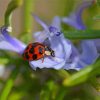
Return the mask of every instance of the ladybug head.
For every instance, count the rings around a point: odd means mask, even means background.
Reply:
[[[51,55],[49,56],[55,57],[55,53],[50,47],[46,46],[45,47],[45,54],[47,55]]]

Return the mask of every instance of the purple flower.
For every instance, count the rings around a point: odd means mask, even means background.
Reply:
[[[70,42],[66,39],[64,38],[63,33],[60,32],[61,27],[60,25],[61,21],[60,23],[60,19],[59,17],[55,17],[53,20],[52,24],[49,26],[47,25],[37,17],[38,16],[33,15],[37,22],[42,26],[44,30],[39,32],[36,32],[34,35],[34,36],[36,40],[36,41],[41,42],[47,38],[48,38],[52,49],[55,51],[55,57],[53,58],[46,58],[45,57],[44,62],[45,63],[41,64],[41,60],[33,61],[30,62],[30,64],[32,67],[33,68],[39,67],[40,68],[47,67],[45,68],[50,68],[59,69],[63,68],[64,65],[65,67],[66,62],[70,60],[69,59],[71,55],[72,51],[72,47]]]
[[[71,41],[66,40],[63,35],[64,34],[60,32],[60,21],[59,17],[55,17],[51,25],[52,26],[48,26],[43,22],[36,16],[34,16],[36,20],[41,24],[44,29],[44,30],[40,32],[36,32],[34,35],[34,36],[36,40],[37,41],[42,43],[46,38],[48,38],[52,49],[55,51],[55,57],[45,57],[43,64],[41,59],[36,61],[29,61],[29,63],[33,69],[40,68],[47,68],[62,69],[65,65],[68,61],[69,62],[71,54],[72,54],[72,46],[70,42]],[[1,31],[0,38],[0,49],[5,50],[13,51],[19,53],[21,55],[25,49],[26,47],[26,45],[20,41],[15,38],[11,37],[9,34],[9,28],[5,27],[2,27],[0,30]],[[70,69],[69,67],[68,69]]]
[[[53,20],[51,25],[49,26],[47,25],[37,17],[38,16],[33,15],[37,22],[42,26],[44,30],[42,31],[37,32],[33,34],[36,42],[40,42],[40,43],[44,42],[44,40],[48,38],[50,45],[52,49],[55,53],[55,57],[45,57],[44,60],[43,64],[41,59],[36,61],[29,61],[30,66],[34,69],[39,68],[48,68],[61,69],[65,69],[69,70],[70,69],[79,70],[85,67],[87,65],[92,63],[90,62],[94,62],[94,58],[95,60],[98,56],[95,48],[93,43],[91,41],[91,46],[88,40],[84,42],[82,42],[82,55],[80,55],[79,51],[73,45],[69,40],[65,39],[63,33],[59,30],[61,30],[61,25],[60,27],[61,21],[59,17],[55,17]],[[0,42],[0,49],[13,51],[19,53],[21,56],[26,47],[26,45],[20,41],[15,38],[11,37],[9,34],[9,28],[5,27],[3,27],[2,29],[1,27]],[[92,58],[90,59],[88,59],[88,56],[91,57],[91,53],[93,53]],[[89,50],[90,53],[87,54],[87,50]],[[94,49],[93,50],[91,49],[92,45]],[[87,47],[89,48],[85,49],[87,45]],[[87,56],[84,55],[88,54],[87,55]]]
[[[89,40],[82,42],[82,53],[79,53],[79,50],[75,48],[75,46],[68,40],[64,38],[63,33],[60,32],[61,28],[60,24],[61,24],[59,17],[55,17],[53,20],[52,24],[49,26],[48,26],[36,16],[34,15],[33,15],[36,20],[44,29],[44,30],[40,32],[36,32],[34,35],[34,36],[36,40],[36,41],[41,42],[47,38],[49,38],[49,40],[51,44],[51,48],[55,51],[56,55],[56,59],[59,59],[59,62],[62,58],[62,65],[61,62],[55,66],[52,67],[56,69],[61,69],[61,68],[69,70],[70,69],[72,69],[79,70],[92,63],[97,59],[98,55],[98,54],[93,42],[91,41],[87,41]],[[91,53],[93,53],[91,59],[88,59],[88,56],[91,57]],[[33,65],[37,64],[37,65],[39,64],[33,61]],[[52,68],[51,66],[49,67],[50,63],[48,66],[47,64],[47,68]],[[91,52],[87,54],[87,51]],[[86,50],[86,46],[88,47]],[[93,48],[91,51],[91,47]],[[49,62],[48,59],[47,62]],[[41,62],[40,65],[41,67]]]
[[[41,43],[46,39],[48,38],[52,49],[55,51],[55,57],[45,57],[43,64],[41,59],[36,61],[29,61],[29,63],[33,69],[40,68],[48,68],[61,69],[65,69],[69,70],[70,69],[79,70],[85,66],[81,65],[84,63],[82,62],[80,60],[79,53],[78,51],[69,40],[65,39],[62,32],[60,31],[61,29],[60,22],[61,24],[60,20],[61,21],[59,17],[55,17],[53,20],[52,24],[49,26],[48,26],[36,16],[34,14],[34,16],[36,20],[44,29],[43,31],[37,32],[34,34],[33,34],[35,38],[35,39],[37,42],[41,42]],[[27,46],[15,38],[11,37],[8,32],[9,32],[9,28],[3,27],[2,29],[1,27],[0,42],[0,49],[13,51],[19,53],[21,55],[26,47]],[[80,61],[80,63],[78,62]]]
[[[98,40],[85,40],[81,41],[82,53],[79,54],[79,59],[77,65],[78,68],[82,68],[86,66],[94,63],[99,56],[98,50],[99,52],[100,50],[100,39],[96,39]],[[74,27],[75,28],[79,30],[85,30],[86,28],[85,24],[83,22],[82,18],[82,14],[84,10],[85,9],[89,7],[93,4],[93,0],[88,0],[90,1],[83,1],[78,7],[75,12],[71,13],[72,14],[68,17],[66,17],[62,18],[62,22],[63,22],[69,25]],[[96,42],[99,41],[98,43]]]

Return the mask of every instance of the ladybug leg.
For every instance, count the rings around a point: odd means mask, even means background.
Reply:
[[[43,56],[42,63],[44,62],[44,58]]]
[[[44,62],[44,58],[45,54],[43,54],[42,63]]]

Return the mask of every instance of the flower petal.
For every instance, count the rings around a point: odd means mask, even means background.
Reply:
[[[1,40],[3,41],[0,41],[0,49],[4,50],[8,50],[16,52],[19,52],[16,48],[6,41],[5,40]],[[1,39],[1,35],[0,37]]]
[[[32,13],[32,15],[38,23],[42,26],[44,30],[48,31],[48,25],[47,27],[46,23],[43,22],[39,17]]]
[[[83,41],[82,42],[82,56],[81,54],[80,59],[86,63],[86,64],[90,64],[94,63],[99,55],[95,46],[94,42],[91,40],[85,40]]]
[[[33,36],[35,39],[35,41],[40,42],[42,42],[48,37],[45,31],[38,31],[40,32],[35,32],[33,35]]]
[[[50,38],[51,47],[55,52],[55,56],[60,58],[67,59],[68,59],[71,53],[71,45],[69,41],[64,38],[63,34],[59,35],[61,36],[55,36],[54,34],[54,36]]]
[[[51,26],[53,26],[60,30],[61,30],[61,19],[57,16],[56,15],[53,19],[52,24],[51,22]]]
[[[76,70],[80,70],[82,68],[77,66],[79,59],[79,57],[77,56],[73,58],[75,59],[71,62],[67,62],[63,68],[63,69],[70,70],[71,69]]]
[[[33,61],[29,62],[29,63],[33,69],[40,68],[40,69],[43,68],[49,68],[60,69],[64,66],[65,62],[63,59],[60,59],[60,62],[54,61],[48,58],[45,58],[43,63],[42,64],[42,60]]]
[[[70,56],[68,60],[66,62],[65,66],[62,68],[68,70],[70,69],[79,70],[79,68],[77,68],[77,64],[79,60],[79,53],[77,49],[76,50],[75,45],[74,47],[72,43],[71,46],[72,44],[71,48],[71,52],[72,51]]]
[[[72,56],[74,56],[70,58],[71,60],[71,62],[67,62],[65,66],[62,68],[69,70],[70,69],[79,70],[91,64],[93,64],[100,55],[99,55],[95,46],[94,41],[90,40],[83,40],[81,46],[82,44],[82,53],[79,54],[79,52],[78,54],[76,50],[72,51]]]
[[[79,60],[77,64],[77,68],[80,69],[81,69],[89,65],[94,63],[97,59],[99,56],[99,55],[95,46],[94,42],[91,40],[85,40],[83,41],[82,42],[82,53],[79,58]]]
[[[81,24],[80,26],[79,23],[76,22],[76,20],[73,20],[76,18],[72,19],[74,16],[75,15],[71,16],[68,18],[67,17],[63,18],[62,17],[62,22],[63,22],[75,28],[80,30],[84,30],[86,27],[85,26]]]
[[[0,31],[1,31],[0,38],[1,38],[0,41],[0,49],[9,50],[14,51],[20,54],[22,53],[26,46],[20,41],[15,38],[11,37],[8,32],[6,27],[2,27]]]
[[[82,30],[86,29],[86,27],[83,22],[82,19],[82,14],[84,10],[85,9],[89,7],[93,4],[93,0],[89,0],[91,1],[84,1],[80,4],[76,10],[77,11],[75,11],[68,17],[62,18],[62,21],[67,24],[71,26],[72,26],[77,29]]]

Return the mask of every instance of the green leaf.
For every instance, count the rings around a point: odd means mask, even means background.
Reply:
[[[100,30],[88,30],[80,31],[74,30],[76,31],[63,31],[65,37],[69,39],[99,39],[100,37]]]
[[[66,86],[74,86],[84,82],[88,79],[92,77],[93,76],[98,75],[96,74],[100,73],[100,58],[95,64],[88,66],[78,72],[67,78],[63,81],[63,85]]]

